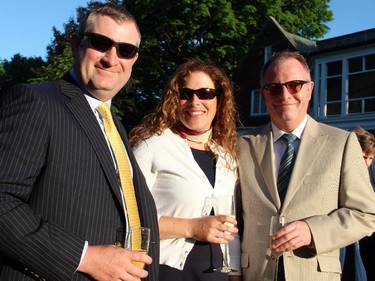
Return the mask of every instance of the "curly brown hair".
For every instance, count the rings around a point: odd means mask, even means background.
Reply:
[[[160,136],[167,128],[172,128],[180,122],[177,112],[179,101],[179,92],[186,84],[191,73],[196,72],[205,72],[212,80],[218,93],[218,102],[216,115],[212,123],[212,140],[217,144],[223,147],[231,156],[235,160],[236,164],[238,163],[237,148],[237,136],[236,127],[238,120],[238,113],[234,99],[232,82],[228,78],[221,69],[212,63],[207,62],[197,59],[192,59],[181,65],[171,77],[164,90],[161,98],[154,112],[151,113],[143,118],[140,124],[135,127],[130,131],[129,140],[131,145],[135,146],[143,140],[147,139],[156,134]],[[230,163],[226,163],[228,167],[233,167]]]
[[[361,146],[363,152],[368,155],[375,154],[375,137],[373,134],[361,127],[356,127],[351,130],[351,131],[355,133]]]

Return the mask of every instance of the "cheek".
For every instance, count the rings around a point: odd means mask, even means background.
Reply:
[[[89,52],[89,48],[88,50],[87,48],[85,52],[80,52],[78,56],[79,56],[79,60],[78,60],[80,65],[81,71],[90,72],[92,72],[96,61],[97,59],[94,55]]]
[[[215,105],[212,105],[211,110],[213,116],[217,116],[216,115],[218,108],[217,103],[213,104]]]
[[[125,74],[130,76],[130,75],[132,71],[132,67],[134,63],[134,61],[132,60],[120,60],[121,69],[124,74],[125,72]]]
[[[178,104],[177,105],[177,114],[180,120],[183,116],[184,108],[186,107],[187,101],[185,100],[179,100]]]

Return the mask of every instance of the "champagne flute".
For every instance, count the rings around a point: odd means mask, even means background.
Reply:
[[[127,249],[140,252],[147,254],[148,254],[149,247],[150,241],[150,229],[145,227],[132,227],[126,232],[125,243],[124,248]],[[132,263],[141,268],[145,267],[144,266],[144,263],[139,261],[132,261]]]
[[[283,253],[279,252],[277,252],[273,250],[272,245],[272,236],[279,230],[285,226],[286,226],[287,222],[287,221],[286,217],[282,216],[272,216],[270,222],[270,229],[269,234],[270,248],[274,256],[278,257],[279,256]]]
[[[208,216],[210,215],[213,208],[215,209],[217,207],[215,207],[217,203],[217,197],[214,195],[209,195],[211,196],[206,196],[205,199],[204,204],[202,210],[202,217]]]
[[[214,204],[215,214],[218,215],[219,214],[224,215],[228,215],[234,218],[235,218],[235,208],[234,197],[235,196],[226,194],[227,195],[219,195],[217,200],[217,204],[215,206]],[[224,245],[223,263],[222,267],[216,268],[215,267],[214,271],[225,273],[234,272],[238,271],[230,266],[229,259],[229,247],[228,243]],[[232,223],[226,222],[224,223],[227,225],[234,226]]]

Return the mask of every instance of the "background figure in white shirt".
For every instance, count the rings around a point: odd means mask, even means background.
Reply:
[[[155,111],[144,118],[140,124],[130,132],[130,142],[134,149],[134,153],[156,202],[158,212],[161,244],[160,273],[160,280],[192,280],[197,281],[216,280],[241,280],[239,271],[233,275],[215,272],[212,268],[221,267],[223,258],[222,245],[230,242],[231,266],[239,269],[239,248],[238,229],[223,223],[228,222],[236,225],[236,220],[230,216],[213,214],[209,216],[202,216],[205,197],[223,194],[234,194],[237,178],[237,144],[236,123],[238,119],[231,82],[217,66],[198,60],[190,60],[178,68],[167,84],[162,97]]]

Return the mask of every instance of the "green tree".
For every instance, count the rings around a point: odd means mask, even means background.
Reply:
[[[35,78],[40,76],[42,68],[46,64],[41,57],[32,57],[28,58],[20,55],[21,54],[15,54],[10,61],[6,60],[2,61],[2,71],[0,71],[0,89],[2,90],[11,85],[18,83],[22,83],[31,82]]]
[[[313,39],[322,37],[329,29],[326,23],[332,19],[333,15],[328,6],[329,0],[313,0],[309,1],[293,0],[182,0],[178,1],[156,0],[125,0],[125,5],[138,21],[142,34],[142,40],[139,57],[133,69],[133,81],[132,87],[137,108],[136,112],[147,113],[155,104],[168,78],[178,65],[190,58],[197,57],[217,63],[230,76],[248,51],[258,33],[269,16],[275,17],[282,26],[289,32]]]
[[[35,72],[38,76],[28,77],[29,81],[41,81],[58,79],[72,67],[72,57],[69,41],[71,34],[77,30],[77,21],[88,9],[101,2],[111,2],[124,5],[136,18],[142,32],[142,40],[139,57],[134,66],[132,77],[129,82],[114,100],[118,115],[123,118],[124,123],[128,128],[139,122],[140,118],[151,110],[155,105],[170,75],[175,71],[176,67],[188,59],[197,57],[217,63],[231,77],[234,70],[245,56],[254,41],[256,36],[269,16],[273,16],[286,31],[314,40],[323,37],[329,29],[326,23],[333,19],[333,15],[328,6],[329,0],[312,0],[308,1],[294,0],[181,0],[177,1],[159,0],[109,0],[105,1],[89,1],[86,7],[78,7],[76,19],[70,18],[63,31],[59,31],[53,26],[53,34],[54,38],[47,48],[47,65]],[[24,71],[25,67],[20,62],[21,58],[14,56],[14,62],[3,62],[5,73],[0,73],[0,85],[11,74],[8,63],[18,65],[18,71]]]

